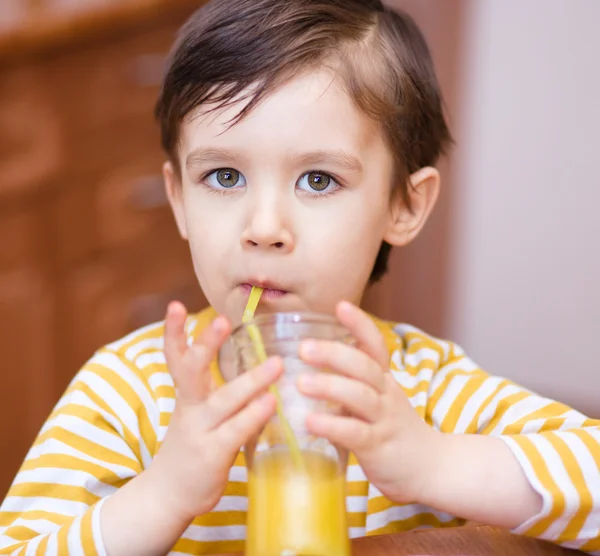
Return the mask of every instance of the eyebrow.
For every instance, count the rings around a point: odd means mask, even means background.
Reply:
[[[362,173],[363,167],[359,159],[356,157],[346,152],[339,150],[318,150],[316,151],[302,154],[294,157],[295,161],[296,161],[303,165],[316,165],[330,163],[355,173]]]
[[[226,149],[206,147],[198,147],[189,154],[186,159],[186,168],[189,168],[202,165],[207,162],[219,163],[220,162],[230,162],[237,159],[243,158],[239,153]]]
[[[333,164],[352,172],[357,173],[363,173],[363,166],[358,158],[348,153],[341,150],[317,150],[311,152],[294,155],[291,158],[294,162],[303,165]],[[232,160],[238,160],[244,158],[239,152],[221,148],[203,147],[198,147],[189,154],[186,159],[186,168],[192,168],[209,162],[214,163],[231,163]]]

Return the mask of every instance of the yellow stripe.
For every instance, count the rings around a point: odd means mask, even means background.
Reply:
[[[194,520],[193,524],[197,526],[223,526],[246,525],[246,511],[220,511],[218,512],[210,512],[198,517]]]
[[[525,532],[526,535],[534,537],[540,537],[563,513],[565,506],[565,499],[563,494],[557,486],[548,468],[545,460],[531,440],[526,436],[512,436],[511,438],[519,445],[532,466],[535,473],[543,488],[551,493],[552,499],[552,507],[549,515],[543,518],[536,523]]]
[[[162,398],[171,399],[175,399],[176,395],[175,389],[173,386],[161,385],[156,388],[155,392],[155,396],[157,400]]]
[[[410,388],[402,387],[403,390],[406,396],[409,398],[413,397],[423,392],[428,392],[430,385],[430,379],[423,379],[418,382],[414,387]]]
[[[231,540],[223,541],[211,541],[209,542],[195,541],[183,538],[177,542],[172,550],[175,552],[181,552],[187,554],[221,554],[234,552],[243,552],[245,543],[244,541],[235,541]]]
[[[510,434],[521,434],[524,428],[527,424],[537,420],[548,419],[559,416],[570,410],[567,406],[558,402],[549,402],[548,404],[519,419],[510,425]]]
[[[72,387],[83,392],[99,407],[105,412],[114,417],[122,425],[123,433],[123,437],[128,446],[141,462],[141,452],[139,438],[133,434],[111,407],[108,402],[95,393],[88,384],[81,382],[76,382]]]
[[[347,495],[352,496],[367,496],[368,492],[368,485],[369,485],[368,481],[348,481],[346,485]]]
[[[482,430],[480,434],[488,434],[493,430],[502,419],[507,411],[516,403],[530,396],[529,392],[521,391],[508,396],[499,402],[493,417]],[[503,430],[506,431],[511,427],[509,426]],[[504,434],[508,434],[508,432],[504,432]]]
[[[447,390],[448,386],[452,380],[460,376],[478,376],[482,371],[477,370],[469,371],[459,368],[449,371],[444,378],[441,384],[438,385],[434,394],[430,396],[427,402],[428,410],[428,414],[433,414],[436,406],[440,399],[445,393]],[[433,379],[435,381],[435,375]]]
[[[449,408],[441,424],[440,428],[442,432],[454,432],[459,419],[467,403],[471,398],[481,387],[485,382],[488,377],[482,371],[475,371],[473,374],[473,378],[466,382],[463,388],[455,398]]]
[[[59,441],[86,454],[93,455],[95,458],[131,469],[135,474],[139,474],[142,470],[140,462],[131,458],[109,449],[105,448],[100,445],[60,427],[53,427],[40,436],[35,444],[43,443],[45,440],[54,439]]]
[[[382,496],[378,496],[368,500],[368,514],[378,513],[379,512],[390,509],[390,508],[402,506],[401,504],[397,504]]]
[[[593,506],[593,500],[585,479],[581,471],[579,463],[565,441],[557,435],[552,433],[547,433],[543,435],[553,446],[559,455],[573,485],[580,496],[578,508],[575,514],[561,533],[559,540],[561,542],[576,540]]]
[[[90,508],[83,517],[81,523],[81,542],[86,556],[98,556],[98,554],[94,540],[93,529],[93,515],[96,508]]]
[[[580,550],[587,552],[591,552],[600,550],[600,537],[596,537],[596,538],[591,539],[584,544],[580,547]]]
[[[0,527],[7,527],[18,519],[21,518],[28,520],[35,520],[42,519],[47,520],[59,526],[61,526],[70,521],[73,517],[39,510],[29,510],[24,514],[21,512],[0,512]],[[9,493],[9,497],[13,494]]]
[[[558,430],[562,427],[567,418],[557,417],[555,418],[550,418],[540,427],[538,431],[539,433]]]
[[[170,412],[161,412],[159,415],[159,426],[163,427],[167,427],[169,426],[172,415],[172,413]]]
[[[348,527],[366,527],[366,512],[347,512]]]
[[[34,459],[26,460],[20,470],[25,471],[34,470],[42,468],[56,468],[68,470],[76,469],[88,473],[93,476],[98,480],[117,487],[123,486],[129,479],[123,479],[110,470],[97,464],[72,456],[64,454],[46,454]]]
[[[156,435],[148,414],[142,401],[131,385],[116,371],[112,369],[108,369],[99,365],[89,365],[90,368],[96,367],[99,375],[106,380],[123,399],[134,412],[137,416],[141,437],[150,453],[153,456],[156,444]],[[152,393],[144,377],[139,376],[139,370],[127,360],[120,360],[124,365],[128,367],[147,391],[153,403],[156,403]]]
[[[465,433],[476,433],[478,430],[478,423],[481,415],[500,391],[504,388],[512,384],[509,380],[503,380],[493,391],[482,403],[468,426]]]
[[[575,429],[569,431],[569,433],[577,436],[584,444],[588,450],[594,461],[597,467],[600,469],[600,443],[588,430],[582,429]]]
[[[43,483],[35,483],[22,483],[14,485],[11,489],[10,496],[18,496],[27,498],[44,497],[83,503],[89,506],[97,502],[100,498],[86,489],[85,487],[59,484]]]
[[[247,496],[247,490],[248,486],[246,482],[239,482],[229,481],[225,487],[223,496]]]
[[[406,519],[394,521],[380,528],[368,532],[366,536],[371,536],[409,531],[418,527],[427,526],[439,528],[455,527],[463,525],[466,520],[455,518],[447,522],[443,522],[435,515],[431,513],[421,513]]]
[[[69,526],[65,526],[58,531],[56,535],[57,539],[57,543],[58,549],[57,551],[58,555],[65,555],[69,554],[68,543],[68,535],[70,528]],[[74,521],[74,517],[73,519],[70,521]]]
[[[27,527],[23,526],[16,526],[12,527],[7,531],[7,535],[18,541],[28,541],[38,536],[37,532]]]
[[[111,353],[119,353],[123,354],[130,348],[134,346],[140,342],[147,339],[155,339],[159,340],[164,337],[164,323],[156,323],[156,325],[148,330],[141,332],[138,331],[138,334],[134,334],[132,338],[126,343],[122,345],[115,351],[111,351]]]
[[[36,551],[37,555],[38,556],[42,556],[46,555],[50,536],[46,534],[40,543]]]

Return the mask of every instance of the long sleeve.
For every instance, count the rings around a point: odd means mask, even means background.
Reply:
[[[159,417],[151,390],[136,368],[117,352],[105,349],[98,352],[77,375],[39,433],[0,509],[0,554],[74,554],[104,555],[99,516],[102,502],[126,482],[140,473],[150,462],[155,449]]]
[[[480,369],[454,344],[438,343],[435,350],[429,347],[429,351],[440,358],[441,365],[431,376],[424,415],[426,420],[443,432],[485,434],[497,436],[507,444],[518,461],[530,484],[543,498],[543,507],[540,513],[517,528],[514,532],[548,540],[570,548],[576,548],[589,552],[600,551],[600,421],[592,420],[563,404],[534,394],[505,379],[488,375]],[[405,358],[410,362],[411,356]]]

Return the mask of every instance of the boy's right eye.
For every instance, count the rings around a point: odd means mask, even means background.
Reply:
[[[232,168],[223,168],[215,170],[206,176],[206,180],[209,186],[215,189],[231,189],[238,186],[244,186],[246,183],[244,176],[236,170]]]

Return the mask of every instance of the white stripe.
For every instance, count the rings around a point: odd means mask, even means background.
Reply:
[[[138,417],[136,411],[128,404],[108,381],[102,377],[90,371],[84,370],[80,372],[80,378],[91,386],[100,397],[106,401],[119,417],[135,438],[139,440],[143,464],[146,468],[150,462],[149,452],[145,444],[140,431]],[[121,370],[130,375],[130,371],[125,365],[121,364]],[[149,414],[150,421],[153,421],[152,415]],[[120,372],[116,369],[111,369],[115,372]]]
[[[435,375],[432,381],[430,389],[430,395],[433,395],[437,390],[437,389],[446,384],[445,380],[448,375],[456,371],[462,371],[467,373],[471,373],[480,370],[476,364],[468,358],[462,356],[461,358],[443,366]]]
[[[505,379],[498,377],[490,377],[482,383],[480,387],[473,393],[463,408],[454,430],[455,433],[462,433],[466,432],[467,428],[484,402]]]
[[[521,467],[529,483],[532,487],[542,498],[542,507],[540,512],[512,530],[516,534],[523,534],[534,525],[549,515],[552,509],[552,496],[544,487],[540,481],[534,468],[530,460],[517,442],[512,438],[508,436],[499,436],[499,438],[504,441],[511,450]]]
[[[84,439],[94,443],[106,449],[127,457],[135,461],[139,461],[137,457],[129,446],[122,437],[115,433],[111,433],[93,425],[81,418],[66,414],[59,414],[53,421],[53,425],[66,430]]]
[[[508,408],[494,428],[489,433],[490,436],[496,436],[503,433],[506,428],[512,424],[525,419],[534,412],[549,405],[554,402],[545,398],[534,396],[529,396],[513,404]],[[525,435],[528,431],[526,425],[521,433]]]
[[[497,407],[500,402],[509,396],[523,391],[523,389],[511,383],[501,389],[494,397],[480,415],[477,424],[477,432],[480,433],[487,425],[494,416],[496,412]]]
[[[103,498],[117,491],[117,487],[98,480],[95,476],[82,470],[45,467],[40,467],[32,470],[23,470],[19,472],[13,484],[56,484],[68,486],[79,486],[84,488],[92,494],[100,498]]]
[[[125,356],[128,360],[133,361],[142,351],[147,350],[164,350],[164,339],[163,335],[158,337],[144,338],[135,344],[129,347],[125,352]]]
[[[366,475],[365,475],[363,470],[360,465],[349,465],[347,468],[347,482],[363,482],[367,481]]]
[[[417,368],[425,362],[428,361],[434,365],[434,369],[440,367],[440,356],[439,352],[428,347],[424,347],[415,352],[404,354],[404,367],[413,367]]]
[[[164,326],[164,321],[160,321],[145,326],[134,331],[120,339],[113,342],[107,345],[105,349],[111,350],[116,352],[122,347],[127,344],[132,342],[136,337],[140,337],[151,331],[156,330]]]
[[[127,467],[109,462],[93,457],[58,440],[50,437],[49,439],[40,444],[33,446],[26,458],[26,462],[32,460],[44,455],[64,454],[79,458],[85,461],[91,462],[111,471],[121,478],[131,478],[137,474],[134,471]]]
[[[50,535],[49,540],[46,547],[46,551],[44,556],[53,556],[57,555],[58,556],[58,548],[57,535]],[[62,556],[64,555],[59,555]]]
[[[75,516],[85,512],[90,507],[86,504],[81,502],[71,501],[55,498],[41,496],[31,497],[9,496],[3,501],[2,510],[5,512],[17,512],[21,513],[25,511],[44,511],[67,516]]]
[[[224,495],[220,500],[217,505],[213,508],[212,512],[240,511],[247,511],[248,507],[248,501],[247,497],[243,496],[230,496]]]
[[[45,539],[47,535],[40,535],[27,543],[27,548],[24,556],[37,556],[37,550],[43,539]]]
[[[366,496],[352,496],[348,495],[346,498],[346,504],[347,512],[353,512],[358,513],[367,511],[368,497]]]
[[[419,505],[413,504],[409,505],[394,506],[383,511],[371,514],[367,516],[367,523],[366,527],[367,531],[372,531],[384,527],[392,522],[405,520],[424,513],[430,513],[436,516],[443,524],[453,520],[455,516]]]
[[[423,382],[430,383],[433,377],[434,371],[428,368],[423,368],[415,375],[411,375],[407,370],[395,371],[390,371],[395,380],[405,389],[413,389]]]
[[[103,506],[106,500],[106,498],[96,504],[93,511],[92,518],[92,534],[95,548],[98,553],[98,556],[108,556],[104,543],[101,528],[101,521],[100,517]]]
[[[39,535],[56,532],[60,529],[60,525],[46,519],[28,519],[21,517],[11,523],[10,527],[20,527],[20,526],[28,528],[34,531]]]
[[[581,428],[583,424],[589,418],[576,410],[571,409],[559,417],[566,419],[561,426],[556,430],[565,431],[571,429],[576,429]]]
[[[157,399],[157,403],[160,412],[172,413],[174,411],[176,403],[176,399],[172,397],[167,398],[163,397]]]
[[[454,405],[457,397],[471,379],[471,376],[465,375],[460,375],[451,379],[435,406],[432,413],[432,421],[439,429],[448,412]]]
[[[164,352],[160,351],[155,352],[141,354],[135,361],[136,366],[141,369],[142,369],[150,365],[166,365],[166,358]]]
[[[591,507],[595,509],[600,508],[600,470],[596,465],[595,461],[587,446],[577,435],[569,433],[557,433],[557,436],[565,441],[575,457],[592,499]],[[578,536],[579,538],[573,543],[568,543],[571,548],[579,548],[588,541],[592,539],[600,538],[600,512],[592,510],[587,517]],[[596,439],[600,446],[600,434],[597,434]]]
[[[82,544],[81,539],[81,521],[82,519],[80,515],[73,522],[70,526],[67,536],[67,543],[69,554],[85,554]]]
[[[428,396],[427,392],[423,391],[409,398],[409,402],[414,409],[421,407],[425,407],[427,403]]]
[[[356,538],[360,538],[364,536],[365,536],[365,527],[349,527],[348,530],[349,537],[352,539]]]
[[[112,414],[106,411],[99,406],[90,398],[86,392],[78,389],[74,389],[60,400],[55,409],[56,410],[62,409],[70,405],[77,405],[85,407],[94,411],[101,415],[105,421],[111,425],[119,434],[122,438],[124,435],[124,430],[121,422]],[[42,434],[52,426],[54,419],[49,419],[39,433]]]
[[[194,541],[209,542],[213,541],[234,540],[245,540],[246,526],[239,525],[231,526],[201,526],[191,525],[184,533],[182,538]]]
[[[2,537],[0,537],[0,549],[2,549],[10,547],[21,542],[7,535],[2,535]]]
[[[229,482],[247,482],[248,478],[247,471],[247,467],[243,466],[236,465],[231,467],[229,471]]]
[[[172,376],[167,372],[156,372],[151,374],[148,381],[152,389],[155,390],[159,387],[163,386],[167,386],[174,387],[174,382]]]

